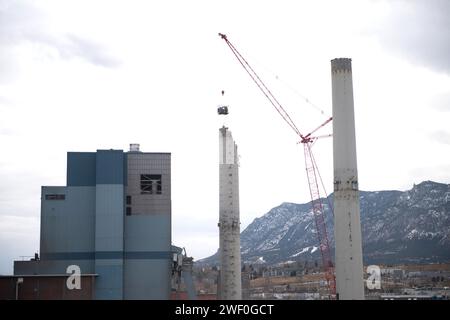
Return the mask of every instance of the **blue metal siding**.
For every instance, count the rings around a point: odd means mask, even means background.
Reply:
[[[96,168],[96,153],[90,152],[67,152],[67,186],[95,186]]]
[[[125,223],[125,252],[138,252],[140,251],[145,252],[157,251],[171,252],[171,220],[169,214],[157,214],[153,215],[136,215],[126,216]]]
[[[95,265],[95,273],[99,274],[99,283],[96,282],[96,299],[123,299],[123,250],[124,234],[123,230],[124,226],[124,186],[120,184],[97,184],[96,189],[96,206],[95,229],[95,250],[96,254]],[[119,253],[118,259],[114,257]],[[119,168],[124,168],[122,163]],[[119,255],[122,251],[122,256]]]
[[[122,150],[97,150],[96,173],[96,184],[119,184],[124,185],[124,154]]]
[[[128,153],[126,153],[124,154],[123,169],[123,181],[125,186],[129,185],[128,184]]]
[[[72,261],[87,260],[95,260],[93,259],[102,260],[127,259],[141,260],[139,259],[148,260],[152,260],[171,259],[172,255],[172,252],[166,251],[136,251],[132,252],[116,251],[99,251],[95,252],[61,252],[45,253],[40,255],[41,260],[54,260],[63,261],[68,260]]]
[[[95,283],[95,298],[102,300],[119,300],[123,299],[123,291],[122,287],[123,283],[123,267],[122,260],[111,260],[105,264],[100,264],[96,262],[96,272],[98,276]]]
[[[122,150],[98,150],[97,153],[89,152],[68,152],[67,159],[67,186],[94,186],[97,184],[126,184],[126,163],[126,159]]]
[[[171,260],[167,259],[157,260],[139,260],[129,259],[125,261],[125,266],[124,299],[146,299],[168,300],[170,297],[171,275]]]
[[[45,260],[52,257],[61,258],[65,255],[77,254],[87,254],[94,251],[95,227],[95,187],[42,187],[41,214],[41,228],[40,251],[41,260]],[[48,271],[41,269],[43,273],[50,273],[58,271],[58,273],[65,273],[67,267],[70,263],[69,259],[49,259],[47,266]],[[65,194],[65,200],[46,200],[46,194]],[[85,263],[82,272],[92,273],[94,268],[92,259],[91,263]],[[81,259],[72,259],[73,264],[79,264]],[[81,260],[89,260],[88,256]]]
[[[123,251],[124,208],[124,186],[115,184],[109,185],[100,184],[102,185],[97,185],[95,195],[96,199],[95,230],[95,251]]]
[[[125,223],[124,288],[124,299],[169,299],[170,292],[171,272],[171,223],[170,214],[157,214],[155,215],[136,215],[126,216]]]

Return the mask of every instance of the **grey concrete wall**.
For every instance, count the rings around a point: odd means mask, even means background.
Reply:
[[[354,109],[351,63],[351,59],[345,58],[331,60],[332,74],[332,96],[333,118],[333,156],[334,178],[334,194],[335,250],[336,292],[340,299],[347,300],[364,300],[364,285],[362,251],[362,245],[358,180]]]
[[[218,293],[220,299],[229,300],[238,300],[242,299],[241,281],[241,264],[240,241],[239,197],[239,191],[238,160],[237,147],[228,128],[222,127],[219,131],[219,233],[219,239],[220,245],[219,249],[220,265],[220,288]]]
[[[242,299],[241,281],[241,264],[240,241],[239,199],[239,187],[238,164],[220,164],[220,173],[219,177],[220,189],[219,206],[220,210],[219,223],[220,237],[219,235],[220,247],[219,251],[221,271],[220,275],[221,279],[221,283],[220,298],[226,300],[238,300]]]

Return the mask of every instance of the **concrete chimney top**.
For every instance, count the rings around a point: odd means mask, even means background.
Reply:
[[[351,72],[352,70],[351,63],[351,59],[349,58],[337,58],[332,60],[331,59],[331,63],[332,73],[335,73],[341,71],[341,72],[346,71]]]

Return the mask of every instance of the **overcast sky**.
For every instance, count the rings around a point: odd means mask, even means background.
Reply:
[[[40,189],[41,185],[65,185],[66,151],[93,151],[104,148],[128,149],[129,143],[140,143],[142,152],[172,152],[173,244],[186,247],[188,254],[198,259],[214,254],[218,246],[218,129],[225,121],[240,148],[240,197],[242,230],[253,220],[283,202],[303,203],[309,201],[302,148],[295,136],[247,76],[217,33],[224,32],[267,82],[302,131],[307,133],[331,115],[331,83],[330,60],[337,57],[352,57],[360,190],[408,189],[426,179],[450,184],[450,0],[390,1],[66,1],[57,0],[23,1],[0,0],[0,273],[12,273],[12,260],[31,255],[39,249]],[[314,146],[315,155],[328,190],[332,189],[332,139],[323,139]],[[230,104],[230,116],[225,120],[215,113],[220,103]],[[306,102],[301,96],[308,98],[316,107]],[[331,125],[322,132],[331,133]]]

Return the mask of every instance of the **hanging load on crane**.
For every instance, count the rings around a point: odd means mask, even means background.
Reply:
[[[217,111],[219,115],[228,115],[229,111],[228,110],[228,106],[222,105],[218,107]],[[224,90],[223,90],[221,91],[222,95],[223,97],[225,92]]]
[[[221,115],[227,115],[229,113],[228,110],[228,106],[219,106],[217,110],[218,114]]]

